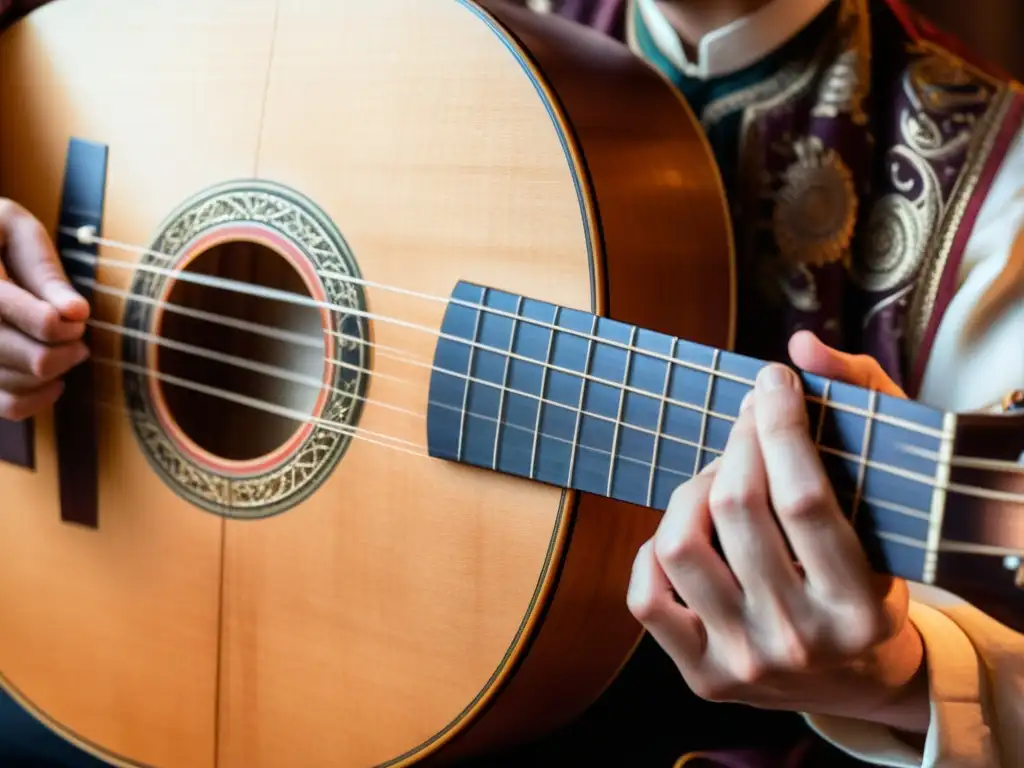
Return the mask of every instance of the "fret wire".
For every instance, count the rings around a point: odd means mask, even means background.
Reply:
[[[715,349],[713,355],[711,371],[708,376],[708,383],[705,394],[704,408],[702,413],[700,434],[698,438],[693,472],[693,476],[696,476],[700,470],[703,453],[706,440],[708,421],[708,416],[711,409],[711,405],[715,384],[717,380],[715,374],[718,368],[720,357],[720,350]]]
[[[862,500],[866,503],[890,510],[899,514],[925,520],[931,519],[930,513],[926,512],[871,496],[864,496]],[[686,479],[692,477],[691,473],[662,466],[659,470]],[[650,469],[654,465],[647,461],[630,457],[622,456],[621,459]],[[506,422],[504,426],[537,435],[536,430],[529,427]],[[611,452],[603,449],[579,444],[578,449],[592,451],[607,456],[612,456]],[[470,412],[468,416],[494,422],[499,421],[492,416]],[[558,435],[541,434],[541,436],[571,445],[571,441]],[[435,405],[451,410],[460,410],[455,406],[435,402]],[[849,459],[856,460],[856,456],[836,451],[836,453]],[[712,452],[721,453],[714,449],[707,449]],[[828,451],[831,449],[823,448],[822,450]]]
[[[878,393],[872,389],[869,395],[868,415],[865,421],[865,425],[862,437],[862,447],[859,461],[858,474],[850,520],[851,525],[855,526],[862,497],[867,468],[867,461],[869,460],[873,421],[873,416],[877,409]]]
[[[876,421],[926,436],[941,437],[941,431],[886,414],[876,413],[875,417]],[[680,359],[670,361],[692,371],[709,373],[717,379],[724,379],[751,386],[755,383],[751,380],[720,371],[715,372],[704,366],[696,365]],[[834,411],[848,413],[864,417],[868,413],[862,408],[833,401],[826,405]],[[463,338],[444,334],[440,338],[447,338],[463,344],[471,344],[481,349],[505,356],[506,351],[478,342],[468,342]],[[669,398],[668,404],[703,413],[701,407],[690,403]],[[623,387],[615,382],[588,374],[584,379],[612,387]],[[578,371],[547,363],[545,367],[553,371],[576,376],[580,375]],[[710,411],[711,416],[728,421],[735,421],[735,416]],[[648,397],[653,397],[649,392],[626,385],[625,390]],[[822,398],[804,393],[805,401],[824,405]],[[538,361],[512,352],[510,357],[539,365]],[[428,366],[440,372],[458,376],[466,376],[460,373],[436,366]],[[487,386],[498,387],[494,383],[481,380],[477,382]],[[651,355],[652,358],[663,360],[668,359],[663,355]],[[638,349],[636,351],[647,354],[646,350]],[[604,344],[603,339],[596,339]],[[576,334],[585,337],[587,334]],[[619,347],[629,349],[620,344]]]
[[[468,402],[472,385],[470,381],[467,381],[464,391],[462,410],[460,417],[457,451],[458,460],[462,462],[463,454],[463,446],[465,431],[466,414],[468,409]],[[473,365],[483,312],[478,310],[476,315],[467,366],[467,376],[472,376]],[[482,304],[486,302],[488,289],[483,287],[483,292],[480,300]]]
[[[865,463],[869,469],[875,469],[929,485],[934,478],[892,465],[869,460]],[[509,388],[509,393],[521,395],[538,401],[543,405],[574,411],[574,407],[514,388]],[[1014,501],[1014,495],[993,490],[975,489],[975,495],[999,501],[1005,500]],[[841,458],[857,462],[861,460],[861,456],[838,449],[820,445],[819,451]],[[699,447],[699,443],[667,434],[662,434],[660,438],[691,447]],[[616,424],[615,418],[584,410],[584,415]],[[630,424],[633,429],[656,437],[655,430]],[[733,418],[708,410],[707,416],[735,422]],[[474,383],[496,387],[500,386],[486,380],[473,378]],[[704,451],[721,455],[720,450],[705,445]],[[687,406],[704,415],[705,410],[699,406]],[[546,379],[547,368],[542,368],[542,386]],[[464,375],[438,368],[440,372],[451,373],[456,376]],[[949,485],[949,490],[958,490],[957,486]],[[655,398],[649,393],[641,393],[645,396]],[[551,366],[551,370],[558,370],[557,366]],[[535,360],[530,360],[535,364],[540,364]],[[572,375],[580,375],[577,371]]]
[[[937,576],[939,552],[942,545],[941,537],[944,524],[944,515],[947,498],[947,490],[951,473],[951,460],[954,446],[957,418],[954,413],[947,413],[943,425],[943,437],[939,447],[940,457],[936,464],[927,536],[923,580],[927,584],[933,584]]]
[[[648,483],[646,502],[648,507],[652,506],[655,480],[657,471],[658,453],[661,434],[663,430],[666,407],[666,400],[668,396],[672,375],[674,369],[672,364],[666,364],[666,372],[663,384],[662,395],[659,405],[659,412],[657,424],[655,431],[653,451]],[[677,349],[678,340],[673,340],[670,349],[670,355],[674,357]]]
[[[925,550],[926,554],[930,550],[965,553],[983,556],[1008,557],[1024,557],[1024,551],[1012,548],[940,539],[933,545],[927,540],[885,531],[876,531],[872,534],[879,538],[903,545]],[[869,497],[864,497],[864,502],[884,507],[888,507],[901,514],[909,514],[915,517],[925,514],[923,512]],[[580,449],[589,450],[611,456],[611,452],[581,444]],[[686,478],[690,476],[686,473],[668,468],[661,468],[665,471]],[[469,416],[495,421],[494,417],[470,412]],[[951,434],[956,420],[955,415],[950,415],[948,423]],[[647,466],[648,462],[629,457],[620,458]],[[526,431],[532,431],[527,427],[511,423],[506,426]],[[552,435],[551,438],[569,444],[567,439]],[[459,410],[455,406],[438,404],[443,407],[453,410]]]
[[[614,476],[615,476],[615,462],[618,449],[618,444],[622,423],[622,417],[625,403],[626,389],[629,379],[630,371],[633,359],[633,354],[632,350],[638,330],[638,326],[632,326],[629,344],[630,349],[627,353],[623,377],[622,387],[620,391],[618,410],[613,436],[606,495],[611,496]]]
[[[540,393],[532,446],[529,479],[535,479],[536,457],[540,435],[541,416],[544,408],[544,397],[550,360],[554,345],[555,331],[551,330],[545,358],[545,363],[542,367],[542,373],[540,385]],[[556,327],[560,313],[560,307],[556,306],[553,319]]]
[[[503,426],[532,434],[536,437],[538,433],[534,428],[508,422],[504,422]],[[662,467],[660,470],[679,477],[685,481],[692,476],[687,472],[666,467]],[[627,456],[619,456],[620,459],[649,469],[651,466],[651,462]],[[594,452],[606,456],[612,456],[610,451],[600,448],[580,444],[577,449]],[[552,440],[568,445],[572,445],[572,441],[567,438],[552,434],[540,433],[540,436]],[[468,416],[491,422],[499,422],[494,416],[470,412]],[[442,403],[432,402],[432,405],[449,410],[460,411],[457,406]]]
[[[578,444],[584,411],[583,407],[588,384],[582,379],[579,399],[579,403],[576,415],[573,438],[570,450],[570,457],[568,475],[566,485],[572,488],[572,481],[578,449]],[[587,350],[583,370],[584,375],[589,372],[594,346],[593,339],[587,341]],[[591,335],[596,332],[598,318],[596,314],[592,320]]]
[[[507,388],[508,393],[516,393],[540,401],[538,408],[531,461],[531,478],[535,477],[537,445],[540,435],[539,426],[544,404],[551,405],[572,410],[572,406],[568,406],[548,400],[542,396]],[[933,478],[903,469],[895,465],[880,463],[868,460],[863,462],[867,468],[874,469],[934,487]],[[982,489],[968,488],[947,482],[943,489],[947,492],[971,493],[974,497],[1013,502],[1017,500],[1014,494],[991,489]],[[542,371],[542,393],[546,385],[548,370],[562,371],[571,376],[579,376],[579,372],[563,369],[550,363],[551,343],[543,365],[534,359],[497,349],[493,350],[500,355],[508,354],[512,358],[523,359],[532,364],[541,366]],[[690,369],[705,370],[715,381],[719,378],[733,379],[747,383],[746,379],[729,376],[702,366],[695,366],[685,361],[667,357],[659,353],[650,356]],[[710,417],[720,418],[728,422],[735,422],[734,418],[711,410],[665,397],[665,404],[676,404]],[[658,398],[649,392],[607,381],[588,374],[581,378],[592,381],[598,381],[618,388],[622,391],[634,391],[644,397]],[[835,402],[827,402],[817,397],[806,397],[808,401],[821,403],[823,408],[838,411],[851,411],[855,413],[865,413],[864,409],[839,407]],[[469,375],[437,367],[436,370],[473,381],[485,386],[501,387],[492,382],[479,379]],[[861,462],[864,457],[852,455],[842,450],[820,447],[819,450],[845,459]],[[452,337],[457,343],[468,344],[474,349],[494,349],[486,345],[481,343],[474,338],[469,343],[465,338]],[[680,444],[700,448],[702,447],[697,443],[666,434],[660,436]],[[875,420],[892,424],[911,424],[901,419],[895,419],[876,413]],[[621,426],[621,422],[597,413],[584,414],[611,422],[616,425],[616,431]],[[933,430],[912,425],[910,430],[922,434],[930,434]],[[659,435],[655,431],[637,426],[636,429],[645,433]],[[703,451],[721,454],[718,450],[703,445]],[[614,344],[628,350],[636,349],[633,345]],[[561,307],[555,306],[555,318],[557,322]],[[460,431],[459,445],[460,459],[462,447],[462,435]],[[604,339],[596,338],[595,340],[604,343]],[[588,336],[585,333],[573,335]],[[519,315],[524,320],[530,320]]]
[[[597,341],[632,352],[638,352],[654,359],[677,363],[696,372],[707,373],[745,385],[752,386],[755,382],[739,375],[713,371],[705,366],[687,361],[674,359],[660,353],[635,347],[632,343],[627,344],[597,337]],[[877,414],[876,417],[879,422],[904,428],[927,436],[942,437],[942,431],[886,414]],[[833,401],[831,408],[861,416],[866,415],[864,409]],[[548,328],[558,328],[555,325],[531,318],[521,317],[524,322]],[[449,303],[474,308],[481,306],[458,299],[449,299]],[[483,306],[484,310],[504,316],[511,317],[511,313],[491,307]],[[558,329],[583,338],[587,338],[587,333],[571,329]],[[612,381],[594,378],[595,381],[611,386],[618,386]],[[816,403],[822,403],[821,399],[813,396],[805,395],[806,400]],[[485,349],[502,355],[501,350],[481,345]],[[669,401],[673,404],[685,407],[693,407],[683,403]],[[556,367],[555,370],[566,373],[577,373]],[[457,337],[450,337],[455,341],[466,341]],[[721,418],[726,418],[718,414],[711,414]],[[440,338],[449,338],[446,334]],[[647,394],[640,390],[638,394]],[[530,362],[537,361],[526,359]]]
[[[822,396],[822,403],[817,424],[814,444],[816,449],[820,450],[823,432],[830,394],[832,381],[826,378]]]
[[[505,396],[508,391],[508,381],[512,360],[511,356],[506,356],[501,388],[497,411],[499,422],[496,426],[495,433],[494,447],[492,459],[492,470],[497,470],[500,440],[502,428],[504,421],[502,417],[504,408]],[[518,317],[521,312],[523,297],[518,295],[516,306],[516,319],[513,319],[508,348],[508,353],[513,350],[519,325]]]
[[[876,421],[927,436],[941,437],[941,431],[882,413],[877,413],[875,417]],[[699,366],[680,359],[671,362],[691,370],[709,373],[717,379],[724,379],[733,381],[749,386],[754,385],[753,381],[719,371],[715,372],[704,366]],[[501,355],[509,354],[512,358],[539,365],[537,360],[514,353],[507,353],[503,350],[478,342],[469,342],[463,338],[444,334],[440,338],[446,338]],[[584,379],[649,397],[654,397],[650,392],[629,386],[624,386],[615,382],[588,374]],[[868,414],[864,409],[833,401],[827,404],[832,410],[862,416]],[[669,398],[668,403],[700,413],[704,412],[700,406]],[[547,363],[544,367],[553,371],[579,377],[580,372]],[[462,377],[467,375],[440,367],[423,364],[436,371]],[[711,411],[710,416],[728,421],[734,421],[736,417]],[[807,402],[824,404],[821,398],[805,393],[804,398]],[[482,380],[475,380],[480,384],[493,387],[499,387],[495,383]],[[659,354],[656,359],[668,359]],[[646,350],[635,350],[645,354]],[[603,343],[603,339],[596,339]]]
[[[864,463],[869,468],[897,476],[933,487],[933,477],[921,474],[890,464],[868,460]],[[968,492],[976,497],[1000,501],[1016,502],[1018,497],[1013,493],[981,488],[972,488],[950,483],[945,486],[947,491],[958,492]],[[573,411],[574,407],[509,387],[509,393],[521,395],[539,401],[537,423],[538,433],[541,406],[551,406]],[[826,446],[820,446],[818,451],[859,463],[862,456]],[[662,433],[660,438],[691,447],[700,447],[697,442]],[[583,415],[617,424],[616,419],[597,413],[585,411]],[[631,429],[654,436],[658,434],[655,430],[635,425],[630,425]],[[712,411],[707,411],[708,416],[733,421],[735,420]],[[470,380],[483,385],[498,387],[495,383],[479,379]],[[705,452],[721,455],[722,451],[708,446],[704,446]],[[547,368],[542,367],[542,387],[546,379]],[[465,375],[438,368],[440,372],[450,373],[455,376]],[[692,407],[699,413],[705,413],[704,409],[697,406]],[[645,397],[656,398],[649,393],[642,393]],[[535,364],[540,364],[535,360],[529,360]],[[550,370],[558,370],[553,365]]]
[[[875,469],[929,485],[933,478],[891,465],[868,460],[866,464],[868,468]],[[510,387],[507,392],[537,400],[544,406],[556,407],[575,412],[575,407]],[[819,451],[841,458],[857,462],[862,459],[859,455],[826,446],[819,446]],[[700,443],[660,432],[660,438],[690,447],[699,448]],[[583,415],[608,422],[615,425],[619,422],[613,417],[584,410]],[[1011,495],[993,491],[985,491],[985,497],[997,500],[1012,500]],[[698,406],[693,406],[695,411],[710,417],[734,420],[710,410],[706,411]],[[658,437],[659,433],[653,429],[631,424],[630,428],[646,434]],[[703,451],[720,455],[723,451],[704,445]],[[498,387],[497,384],[480,379],[472,379],[476,383]],[[546,368],[542,373],[542,387],[546,379]],[[643,393],[646,397],[655,398],[651,393]],[[531,361],[539,365],[536,360]],[[948,487],[955,490],[954,486]]]
[[[953,466],[994,471],[1017,474],[1024,474],[1024,463],[1011,461],[986,459],[974,456],[953,456],[951,462]],[[901,451],[927,460],[938,461],[940,457],[940,452],[931,451],[916,445],[902,443],[897,445]]]

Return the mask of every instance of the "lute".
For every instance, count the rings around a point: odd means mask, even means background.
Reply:
[[[674,489],[721,455],[744,398],[765,362],[584,312],[469,283],[459,283],[449,300],[436,349],[428,406],[427,443],[431,456],[664,511]],[[841,505],[877,571],[975,597],[979,605],[1014,626],[1024,628],[1024,392],[1010,393],[1000,413],[957,414],[802,372],[811,433]]]
[[[736,310],[729,216],[717,170],[695,117],[673,89],[622,47],[592,32],[495,2],[459,0],[54,0],[0,35],[0,194],[26,206],[49,228],[75,285],[91,301],[91,360],[72,375],[58,408],[34,421],[0,425],[0,613],[0,688],[62,738],[116,766],[394,766],[483,754],[565,724],[599,696],[642,635],[623,600],[633,556],[655,529],[670,490],[721,450],[741,396],[760,363],[732,353]],[[928,408],[808,377],[809,411],[823,459],[876,567],[955,590],[1010,621],[1022,616],[1019,559],[1024,550],[1021,416],[945,415]]]

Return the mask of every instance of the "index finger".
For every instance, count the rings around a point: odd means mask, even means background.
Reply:
[[[0,199],[0,246],[3,250],[7,270],[15,282],[33,295],[54,307],[64,320],[81,323],[89,317],[89,306],[85,299],[72,288],[52,242],[41,223],[26,210],[12,201]]]
[[[794,372],[782,365],[769,365],[759,373],[755,386],[757,432],[762,446],[772,504],[796,556],[803,566],[807,580],[826,594],[847,594],[862,591],[868,584],[871,572],[863,549],[852,527],[842,514],[836,496],[811,437],[802,386]]]

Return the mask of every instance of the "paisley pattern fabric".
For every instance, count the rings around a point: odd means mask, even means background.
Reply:
[[[938,320],[949,300],[962,249],[980,201],[1024,115],[1022,90],[996,70],[969,61],[954,43],[894,0],[835,0],[828,10],[829,24],[809,45],[787,45],[786,59],[770,72],[696,109],[711,138],[730,192],[739,263],[740,319],[737,346],[741,351],[768,359],[786,360],[786,339],[798,329],[811,329],[836,348],[875,356],[894,380],[914,395]],[[637,46],[643,23],[625,0],[552,2],[553,10]],[[716,139],[716,130],[729,120],[736,135]],[[690,86],[666,71],[686,95]]]

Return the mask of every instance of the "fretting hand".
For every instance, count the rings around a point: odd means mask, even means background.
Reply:
[[[63,391],[62,376],[86,359],[88,351],[81,341],[89,313],[89,305],[70,285],[50,239],[42,225],[22,207],[6,199],[0,199],[0,418],[18,421],[31,417],[54,403]]]
[[[672,658],[691,689],[704,699],[745,703],[758,707],[871,719],[907,732],[924,733],[930,717],[922,641],[908,618],[908,589],[904,582],[874,574],[851,526],[844,518],[813,443],[799,377],[783,365],[764,369],[733,429],[723,455],[699,475],[677,488],[655,537],[643,546],[636,559],[628,597],[630,610]],[[901,396],[900,391],[873,360],[832,351],[807,332],[793,337],[789,350],[796,364],[811,373]],[[724,558],[712,547],[712,526],[717,532]],[[789,542],[798,563],[786,549]]]

